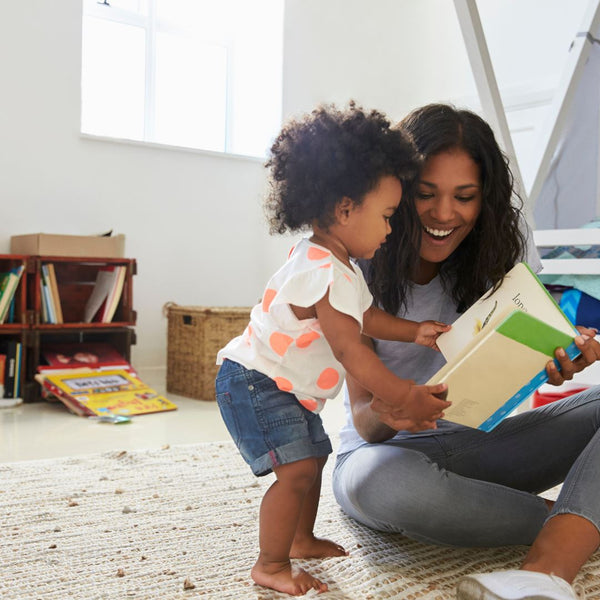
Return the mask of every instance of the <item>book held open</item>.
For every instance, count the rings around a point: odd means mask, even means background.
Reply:
[[[443,382],[448,383],[448,399],[453,404],[445,411],[445,419],[486,431],[491,430],[548,379],[545,366],[552,359],[557,348],[561,346],[572,360],[580,353],[573,340],[578,332],[537,277],[526,263],[518,263],[505,277],[498,289],[492,293],[488,292],[474,304],[452,324],[452,329],[439,337],[437,343],[447,362],[427,383],[432,384]]]

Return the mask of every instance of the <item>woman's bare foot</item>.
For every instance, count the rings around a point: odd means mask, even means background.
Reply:
[[[273,589],[285,593],[296,596],[303,595],[312,589],[316,589],[319,593],[327,591],[328,585],[311,576],[308,572],[293,565],[288,561],[283,563],[262,563],[259,559],[251,570],[252,579],[259,585]]]
[[[322,558],[336,556],[345,556],[349,554],[342,546],[330,540],[318,538],[312,536],[300,539],[295,539],[290,550],[290,558]]]

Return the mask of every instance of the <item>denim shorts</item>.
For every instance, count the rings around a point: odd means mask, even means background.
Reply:
[[[250,466],[255,475],[260,476],[270,473],[274,467],[312,457],[324,457],[332,452],[331,442],[323,427],[320,416],[304,408],[293,394],[281,391],[272,379],[255,370],[249,370],[234,361],[226,359],[221,366],[216,379],[216,398],[221,414],[230,434],[245,460]]]

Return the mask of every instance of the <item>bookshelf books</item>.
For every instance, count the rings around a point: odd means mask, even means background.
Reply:
[[[137,265],[135,259],[69,256],[12,255],[0,255],[0,275],[17,268],[21,274],[12,299],[9,303],[4,322],[0,322],[0,341],[13,340],[21,344],[20,394],[26,402],[40,400],[40,387],[34,379],[38,366],[45,361],[42,352],[49,345],[60,343],[104,342],[112,344],[126,359],[130,360],[130,346],[135,343],[135,331],[136,314],[133,308],[133,277],[136,273]],[[117,267],[120,274],[118,283],[119,293],[115,290],[111,296],[110,319],[108,313],[103,320],[84,321],[84,309],[95,286],[99,270]]]
[[[136,271],[136,261],[132,259],[79,259],[71,257],[33,257],[35,261],[34,275],[35,279],[34,288],[40,291],[33,310],[38,324],[50,326],[66,326],[91,324],[95,326],[116,324],[125,326],[135,324],[135,313],[132,306],[132,277]],[[44,293],[44,285],[47,281],[48,294]],[[45,309],[44,298],[47,298]]]
[[[519,263],[505,277],[499,288],[493,293],[487,293],[454,322],[451,330],[439,336],[437,343],[447,362],[427,383],[448,382],[448,399],[453,404],[444,411],[447,420],[489,431],[547,380],[545,367],[558,347],[564,348],[571,359],[577,356],[579,351],[573,340],[578,333],[540,281],[526,263]]]
[[[6,320],[20,280],[25,268],[24,265],[20,265],[12,268],[9,271],[0,275],[0,323],[4,323]]]
[[[99,269],[93,290],[85,306],[84,311],[83,320],[88,323],[93,321],[96,316],[96,320],[105,323],[111,322],[113,318],[122,293],[126,272],[126,267],[121,265],[103,267]]]
[[[124,369],[135,375],[133,368],[127,361],[111,344],[103,342],[82,342],[78,343],[53,343],[45,344],[41,350],[42,357],[47,364],[38,366],[38,372],[49,372],[55,370],[63,370],[73,368],[88,368],[96,370]]]

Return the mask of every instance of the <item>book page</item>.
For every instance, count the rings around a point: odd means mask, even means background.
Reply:
[[[451,330],[438,336],[437,344],[447,361],[455,360],[472,339],[486,327],[491,327],[497,320],[498,315],[506,315],[509,309],[519,309],[534,316],[555,328],[573,337],[577,332],[549,293],[537,277],[525,263],[519,263],[508,272],[499,288],[492,294],[487,293],[475,303],[452,324]]]

